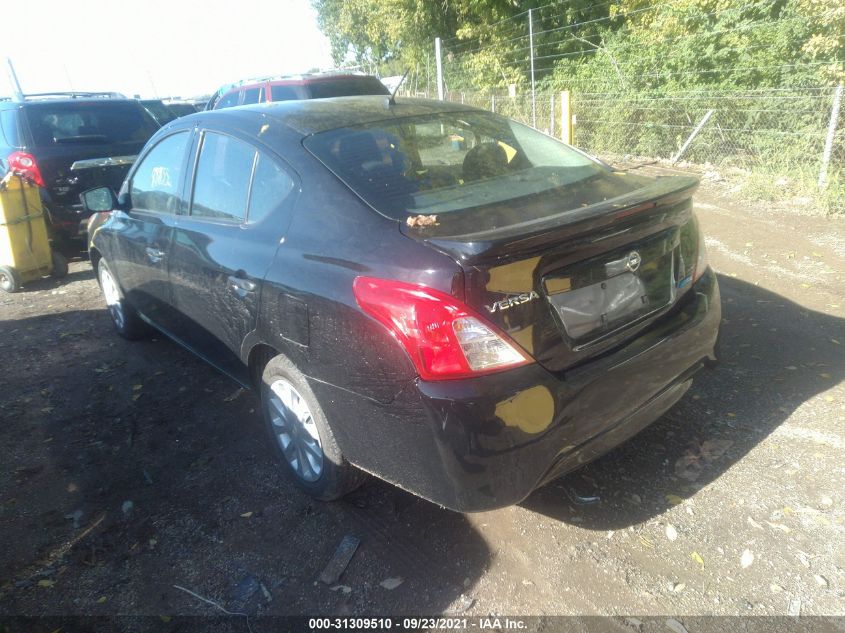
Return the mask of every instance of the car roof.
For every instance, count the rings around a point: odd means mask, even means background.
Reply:
[[[445,112],[460,112],[473,111],[479,109],[455,103],[415,98],[396,98],[394,105],[388,105],[389,97],[385,95],[354,96],[306,100],[294,100],[264,103],[204,112],[189,117],[213,114],[214,117],[238,117],[252,112],[276,120],[292,130],[304,136],[342,127],[355,126],[387,119],[429,115]]]

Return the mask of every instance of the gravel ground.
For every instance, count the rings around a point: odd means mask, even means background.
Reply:
[[[302,495],[284,479],[266,446],[253,398],[176,345],[160,338],[130,344],[113,334],[88,262],[74,261],[68,279],[35,283],[20,294],[0,296],[0,452],[0,615],[31,614],[155,615],[210,614],[213,608],[173,586],[178,584],[235,610],[258,614],[358,614],[391,613],[666,615],[845,615],[845,224],[842,220],[774,213],[704,190],[696,202],[724,298],[724,361],[715,370],[700,374],[688,395],[658,422],[606,457],[540,490],[519,506],[473,515],[454,514],[376,480],[341,502],[323,505]],[[346,533],[362,542],[337,585],[327,586],[316,580]]]

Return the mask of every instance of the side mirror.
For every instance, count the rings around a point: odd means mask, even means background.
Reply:
[[[113,191],[107,187],[98,187],[86,191],[80,194],[80,199],[82,203],[84,210],[89,213],[94,213],[111,211],[118,208],[118,204],[117,199]]]

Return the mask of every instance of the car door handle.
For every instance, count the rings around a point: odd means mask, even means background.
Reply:
[[[230,289],[240,298],[244,298],[249,293],[254,292],[258,284],[248,279],[235,275],[230,275],[228,278],[228,284]]]
[[[151,263],[159,263],[165,256],[165,252],[159,249],[152,247],[146,247],[145,251],[148,258]]]

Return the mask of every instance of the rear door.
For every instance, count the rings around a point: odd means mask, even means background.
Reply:
[[[178,219],[169,253],[169,269],[175,304],[182,320],[178,334],[186,344],[226,373],[245,382],[248,378],[240,356],[242,341],[256,326],[262,282],[273,259],[284,231],[284,218],[293,203],[295,181],[293,173],[268,151],[260,150],[245,140],[221,132],[205,130],[201,134],[194,170],[189,212]]]
[[[127,213],[115,211],[115,227],[118,255],[115,272],[128,299],[141,313],[163,329],[170,330],[176,326],[169,283],[167,254],[171,242],[176,218],[184,203],[185,174],[193,130],[182,130],[164,137],[148,150],[140,160],[127,185],[131,206]]]

